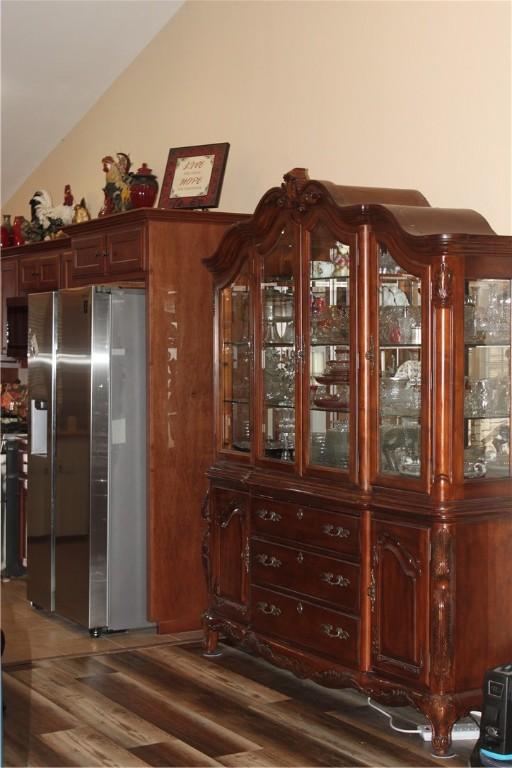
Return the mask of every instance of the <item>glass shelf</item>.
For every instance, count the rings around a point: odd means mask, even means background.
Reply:
[[[396,350],[405,349],[421,349],[421,343],[402,343],[404,344],[398,343],[391,344],[380,344],[380,350],[391,350],[398,349]]]
[[[336,405],[328,406],[322,406],[314,404],[310,406],[310,411],[317,411],[339,413],[350,413],[348,406],[334,406]]]
[[[473,415],[469,416],[465,414],[463,419],[466,421],[491,420],[506,420],[510,419],[510,413],[495,413],[493,412],[488,414],[482,415]]]
[[[250,347],[251,345],[251,341],[247,339],[247,340],[243,339],[245,340],[232,340],[226,341],[225,339],[222,344],[226,347]]]
[[[502,340],[504,341],[491,341],[487,342],[483,341],[470,341],[465,340],[464,345],[469,348],[473,349],[484,348],[500,348],[504,347],[509,348],[510,346],[510,341]]]

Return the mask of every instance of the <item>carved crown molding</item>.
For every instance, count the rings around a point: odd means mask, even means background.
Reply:
[[[276,202],[277,206],[287,209],[292,209],[301,214],[306,212],[308,208],[318,203],[322,198],[322,192],[317,188],[306,188],[310,179],[306,169],[296,168],[284,175],[281,187],[282,194],[277,197]]]

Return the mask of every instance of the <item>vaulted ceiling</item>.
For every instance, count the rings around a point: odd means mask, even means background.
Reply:
[[[2,153],[1,180],[2,200],[7,200],[79,121],[142,50],[169,21],[185,0],[2,0],[0,8],[1,18],[1,139]]]

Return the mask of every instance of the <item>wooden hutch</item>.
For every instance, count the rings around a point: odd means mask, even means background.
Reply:
[[[484,670],[512,660],[512,472],[510,444],[512,237],[498,237],[481,215],[469,210],[435,209],[417,191],[347,187],[310,180],[304,169],[294,169],[261,199],[253,216],[230,230],[206,265],[215,280],[215,461],[209,472],[210,488],[204,556],[209,588],[209,607],[204,616],[206,653],[215,653],[219,633],[272,663],[324,685],[354,688],[386,704],[415,705],[432,722],[434,752],[447,755],[454,721],[480,705]]]

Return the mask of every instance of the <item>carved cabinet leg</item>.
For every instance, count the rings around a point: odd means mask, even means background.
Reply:
[[[451,730],[458,716],[457,710],[449,696],[432,696],[421,708],[430,721],[432,726],[432,749],[434,754],[441,757],[445,756],[449,753],[452,741],[451,738]]]

